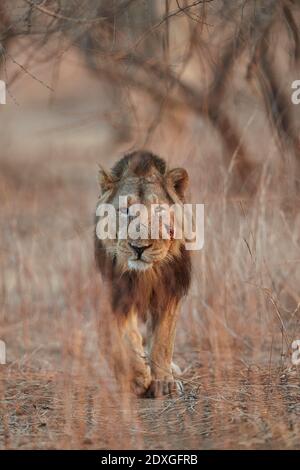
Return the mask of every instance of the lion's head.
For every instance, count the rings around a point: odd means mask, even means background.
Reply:
[[[98,207],[109,204],[114,208],[116,216],[116,225],[113,235],[109,238],[101,241],[104,249],[110,256],[114,263],[122,272],[129,271],[144,271],[152,268],[171,259],[179,253],[183,240],[173,238],[174,226],[174,213],[169,215],[169,219],[164,217],[164,212],[174,204],[182,205],[184,201],[184,195],[188,182],[188,175],[185,169],[179,168],[167,170],[165,161],[149,152],[134,152],[124,157],[113,167],[109,173],[101,169],[99,178],[101,191]],[[132,230],[128,230],[126,239],[120,238],[119,231],[121,220],[126,220],[126,228],[135,229],[141,235],[137,237],[132,235]],[[156,236],[153,236],[153,220],[158,221]],[[142,205],[142,211],[136,212],[138,205]],[[134,210],[138,217],[133,217]]]

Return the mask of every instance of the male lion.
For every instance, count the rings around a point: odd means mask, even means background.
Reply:
[[[96,234],[95,241],[95,255],[97,264],[108,287],[111,309],[119,329],[123,343],[129,345],[131,361],[130,366],[131,377],[140,392],[149,397],[156,397],[181,391],[182,384],[172,376],[176,366],[172,362],[172,358],[178,307],[181,299],[188,292],[191,276],[191,262],[189,252],[185,248],[184,239],[174,239],[173,234],[172,221],[168,227],[170,237],[166,238],[153,239],[149,230],[146,238],[135,238],[119,239],[117,230],[114,238],[100,239]],[[185,191],[188,183],[188,175],[185,169],[179,168],[167,171],[165,161],[149,152],[137,151],[125,156],[115,164],[110,173],[100,170],[100,181],[101,193],[97,206],[110,203],[120,213],[125,209],[119,206],[119,196],[127,196],[128,206],[138,203],[143,204],[150,215],[154,203],[158,212],[163,205],[183,204]],[[148,357],[144,352],[142,336],[138,328],[138,320],[146,321],[147,331],[146,343],[148,350]],[[96,225],[101,218],[96,217]]]

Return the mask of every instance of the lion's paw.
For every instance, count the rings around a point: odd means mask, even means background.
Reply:
[[[181,381],[172,379],[161,379],[163,380],[155,379],[157,380],[152,380],[145,394],[145,397],[150,398],[156,398],[161,397],[166,395],[170,395],[171,397],[175,397],[183,393],[183,386]]]
[[[149,368],[145,368],[145,369],[137,371],[136,371],[132,381],[132,390],[135,394],[139,396],[144,394],[145,392],[149,387],[151,383],[151,375],[150,370]]]

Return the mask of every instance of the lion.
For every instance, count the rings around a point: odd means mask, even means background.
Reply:
[[[153,239],[149,230],[144,238],[118,238],[117,230],[114,237],[102,239],[96,234],[95,239],[95,257],[97,265],[109,290],[109,299],[111,310],[119,329],[121,341],[129,345],[131,362],[130,367],[131,380],[137,393],[147,397],[156,397],[181,393],[183,389],[181,382],[175,375],[179,368],[172,363],[175,333],[180,301],[187,294],[191,280],[191,260],[189,251],[185,249],[184,239],[173,238],[172,222],[166,226],[170,234],[168,238]],[[178,204],[183,205],[185,201],[185,194],[188,184],[188,172],[182,168],[168,169],[165,160],[147,151],[136,151],[125,156],[114,165],[109,173],[100,167],[99,181],[101,191],[97,206],[97,211],[104,204],[111,204],[119,215],[125,209],[119,205],[120,196],[126,197],[128,202],[125,212],[136,203],[143,204],[150,213],[153,203],[158,210],[166,205]],[[143,338],[138,326],[142,321],[146,326],[146,354],[144,349]],[[96,227],[101,217],[96,216]]]

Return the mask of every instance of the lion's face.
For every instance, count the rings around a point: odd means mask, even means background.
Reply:
[[[174,240],[172,237],[174,229],[174,214],[172,213],[167,216],[168,208],[174,204],[183,203],[183,191],[187,183],[187,172],[182,169],[176,169],[166,173],[163,161],[158,161],[150,154],[145,160],[145,155],[133,154],[123,165],[117,164],[109,175],[102,170],[100,183],[103,192],[99,204],[110,203],[115,209],[117,219],[115,238],[103,240],[103,244],[109,254],[123,272],[128,270],[143,271],[151,269],[156,265],[167,261],[177,254],[182,240]],[[121,220],[127,226],[127,238],[123,239],[118,236]],[[155,238],[152,227],[154,219],[159,222]],[[138,205],[142,205],[142,212],[139,209]]]
[[[170,199],[163,188],[163,182],[161,177],[155,174],[151,174],[141,180],[141,178],[134,176],[128,177],[120,184],[119,188],[112,201],[119,217],[126,217],[126,222],[129,229],[129,223],[133,223],[132,227],[141,234],[138,238],[132,237],[129,232],[126,240],[116,239],[114,245],[115,253],[119,264],[129,269],[140,270],[145,270],[151,268],[154,263],[162,262],[168,255],[171,245],[171,239],[162,239],[162,231],[159,232],[160,238],[151,238],[151,219],[156,214],[162,214],[171,203]],[[138,208],[138,205],[142,205],[143,213],[138,212],[139,220],[132,215],[134,209]],[[127,197],[127,207],[120,206],[120,196]],[[168,234],[172,230],[171,225],[163,224]]]

